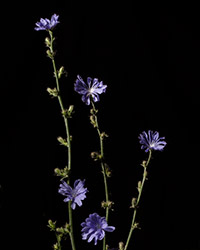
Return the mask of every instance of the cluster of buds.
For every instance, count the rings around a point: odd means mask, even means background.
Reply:
[[[65,167],[64,169],[55,168],[54,171],[55,175],[62,178],[60,179],[62,180],[69,177],[70,171],[68,168],[69,167]]]
[[[90,117],[90,121],[94,128],[98,127],[97,119],[96,115],[98,112],[98,110],[97,110],[93,108],[93,109],[90,110],[90,115],[91,113]]]
[[[101,207],[105,209],[107,208],[111,209],[114,204],[114,202],[110,201],[105,202],[107,201],[102,201],[101,203]]]
[[[74,113],[74,105],[70,105],[68,109],[64,109],[66,110],[62,111],[62,115],[65,117],[70,118],[72,118],[72,114]]]
[[[109,137],[108,134],[107,134],[104,132],[103,131],[100,135],[100,136],[103,141],[104,138],[108,138]]]
[[[58,227],[57,229],[56,224],[56,222],[54,222],[51,220],[49,220],[48,223],[48,227],[49,227],[51,231],[55,231],[55,232],[57,236],[57,242],[53,245],[53,249],[55,250],[59,250],[60,248],[61,241],[63,237],[64,237],[68,234],[70,233],[70,226],[67,222],[64,226],[65,227]]]
[[[91,152],[91,158],[95,161],[97,161],[102,159],[102,155],[100,153],[96,152]]]
[[[133,227],[132,225],[133,230],[136,229],[141,229],[139,225],[139,223],[135,222],[137,223],[134,223]]]
[[[51,89],[52,88],[47,88],[47,92],[53,97],[58,97],[59,94],[57,88]]]
[[[56,232],[60,234],[65,235],[69,233],[70,233],[70,226],[67,222],[64,226],[65,227],[62,227],[56,228]]]
[[[45,38],[45,43],[46,47],[50,48],[46,51],[47,56],[51,59],[53,59],[55,55],[53,51],[52,50],[52,46],[53,42],[55,39],[56,38],[52,38],[52,40],[48,37]]]

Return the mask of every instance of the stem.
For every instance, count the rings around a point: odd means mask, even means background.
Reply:
[[[149,149],[149,154],[147,162],[143,165],[144,170],[143,173],[143,177],[140,188],[138,188],[138,193],[139,191],[137,199],[134,209],[134,210],[131,226],[127,240],[125,245],[124,250],[127,250],[132,234],[134,229],[137,228],[138,224],[134,221],[136,221],[137,210],[139,202],[140,202],[141,196],[143,189],[145,181],[147,178],[147,166],[148,166],[152,155],[152,151],[150,150]]]
[[[104,152],[103,141],[103,137],[98,124],[98,120],[96,114],[95,116],[96,128],[99,136],[100,142],[101,161],[101,165],[103,176],[104,181],[105,195],[107,205],[106,208],[106,220],[108,223],[109,209],[108,204],[109,200],[108,191],[107,179],[105,170],[104,161],[103,163],[104,157]],[[106,235],[103,240],[103,250],[106,250]],[[93,109],[95,112],[97,111],[94,104],[93,100],[91,100],[91,102]]]
[[[71,168],[71,142],[69,130],[68,120],[66,115],[64,115],[65,113],[65,111],[62,99],[60,94],[60,90],[58,73],[55,62],[54,57],[53,42],[54,40],[53,33],[50,29],[49,31],[50,39],[50,51],[52,55],[52,58],[51,58],[53,66],[54,74],[56,80],[56,84],[58,95],[58,99],[63,116],[65,127],[67,139],[68,147],[68,169],[70,172]],[[68,211],[70,230],[70,234],[69,232],[71,242],[72,250],[76,250],[74,239],[73,230],[73,224],[72,213],[71,202],[69,202],[68,205]],[[67,182],[69,186],[70,184],[70,180],[69,178]]]

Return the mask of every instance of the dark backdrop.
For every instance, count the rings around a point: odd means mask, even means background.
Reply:
[[[61,225],[67,220],[67,207],[61,196],[57,193],[59,182],[53,171],[55,167],[64,167],[67,161],[66,151],[57,143],[56,136],[64,136],[64,129],[57,99],[51,99],[46,91],[47,87],[54,87],[54,83],[51,61],[46,57],[44,39],[47,33],[43,31],[34,31],[35,23],[42,17],[50,18],[53,13],[60,15],[60,23],[55,30],[57,55],[56,60],[58,66],[64,65],[69,75],[60,82],[65,105],[75,104],[75,113],[69,124],[73,136],[72,149],[73,180],[78,178],[85,179],[89,192],[81,208],[77,208],[74,213],[76,239],[78,243],[78,249],[101,249],[101,243],[96,247],[81,240],[79,224],[91,213],[97,212],[103,216],[104,212],[100,207],[100,203],[104,198],[102,176],[99,166],[90,159],[90,152],[98,149],[98,139],[95,131],[89,123],[89,108],[81,100],[79,95],[73,91],[73,85],[78,73],[85,79],[89,76],[98,78],[108,85],[107,92],[100,96],[101,100],[97,105],[101,127],[109,136],[105,143],[105,151],[106,159],[113,172],[108,184],[112,199],[115,203],[114,211],[110,213],[110,225],[116,226],[116,231],[109,235],[109,242],[112,247],[117,247],[118,242],[126,240],[132,216],[130,207],[131,198],[137,194],[136,186],[143,173],[139,163],[148,156],[139,149],[138,136],[142,131],[150,129],[159,131],[161,136],[165,136],[168,144],[163,152],[155,152],[149,171],[149,177],[147,181],[138,214],[141,230],[135,231],[129,249],[170,249],[193,250],[200,249],[199,229],[199,97],[200,17],[196,6],[182,6],[178,8],[163,6],[137,6],[126,2],[109,4],[98,1],[92,4],[80,3],[73,1],[59,1],[49,4],[39,1],[31,1],[21,4],[5,5],[2,12],[4,16],[1,27],[1,126],[2,161],[0,171],[0,187],[1,245],[5,244],[4,250],[16,247],[20,249],[50,249],[55,241],[54,233],[49,231],[46,225],[49,218]]]

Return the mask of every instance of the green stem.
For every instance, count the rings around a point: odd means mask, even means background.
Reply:
[[[144,169],[143,173],[143,177],[140,188],[138,188],[138,195],[136,203],[134,207],[134,209],[132,221],[131,226],[126,243],[124,249],[125,250],[127,250],[132,234],[134,229],[138,226],[136,222],[137,209],[140,201],[143,189],[145,181],[147,178],[147,166],[148,166],[152,155],[152,151],[150,150],[149,149],[149,154],[147,162],[143,165]]]
[[[101,159],[101,165],[103,176],[104,181],[105,195],[107,205],[106,208],[106,221],[108,222],[109,211],[108,202],[109,202],[108,189],[106,173],[104,163],[104,152],[103,141],[103,137],[98,124],[98,120],[96,115],[95,114],[95,119],[96,127],[99,137],[100,141],[100,145]],[[106,250],[106,235],[103,240],[103,250]],[[95,107],[94,103],[91,99],[91,102],[93,109],[95,112],[97,111]]]
[[[66,114],[65,116],[65,111],[62,99],[60,94],[60,90],[58,73],[55,62],[54,58],[53,41],[54,41],[53,32],[51,31],[49,31],[50,39],[50,51],[52,56],[51,58],[53,66],[54,74],[56,80],[56,84],[58,95],[58,99],[63,117],[65,126],[67,139],[68,147],[68,169],[70,172],[71,168],[71,142],[69,130],[68,120]],[[74,239],[73,230],[73,224],[72,213],[71,202],[69,202],[68,205],[69,224],[70,226],[70,234],[69,232],[71,242],[72,250],[76,250]],[[69,186],[70,185],[70,181],[69,178],[67,182]]]

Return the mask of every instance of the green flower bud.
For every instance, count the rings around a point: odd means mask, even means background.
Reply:
[[[93,161],[96,161],[102,159],[101,153],[100,155],[98,152],[92,152],[91,154],[91,158],[95,160]]]
[[[90,114],[95,115],[98,113],[98,110],[94,109],[90,109]]]
[[[109,165],[105,163],[104,165],[105,167],[105,173],[108,178],[110,178],[112,174],[112,172],[109,166],[107,166]]]
[[[106,201],[102,201],[101,206],[103,208],[107,208],[111,209],[114,204],[114,202],[110,201],[104,202]]]
[[[60,142],[60,146],[61,145],[68,147],[68,143],[67,140],[62,138],[63,137],[59,137],[56,139]]]
[[[138,187],[137,188],[139,193],[141,190],[142,186],[142,182],[140,180],[138,183]]]
[[[123,242],[119,242],[119,250],[123,250],[124,248],[124,243]]]
[[[52,220],[48,220],[48,225],[47,226],[52,230],[50,231],[55,231],[56,229],[56,220],[54,223]]]
[[[136,208],[137,204],[137,199],[136,198],[132,198],[131,207],[129,208]]]
[[[65,70],[63,66],[61,66],[61,67],[58,71],[58,78],[60,79],[63,74],[64,74]]]
[[[54,58],[54,53],[49,50],[47,50],[46,53],[49,58],[52,59]]]
[[[142,166],[145,168],[146,167],[146,163],[148,162],[144,161],[143,161],[141,165]]]
[[[90,121],[91,123],[94,127],[95,129],[97,126],[96,116],[95,115],[91,115],[90,117]]]
[[[58,92],[56,88],[52,89],[51,88],[47,88],[47,91],[51,96],[56,97],[58,96]]]
[[[53,245],[53,249],[55,250],[59,250],[59,248],[58,243],[57,243]]]
[[[110,137],[104,132],[102,132],[100,136],[101,136],[102,140],[103,139],[106,137]]]
[[[56,176],[61,177],[62,177],[61,180],[65,179],[63,178],[68,178],[69,176],[70,171],[69,171],[68,167],[63,168],[65,169],[60,169],[58,168],[54,169],[54,172]]]
[[[46,37],[45,39],[45,43],[47,47],[50,47],[51,46],[51,42],[49,37]]]

